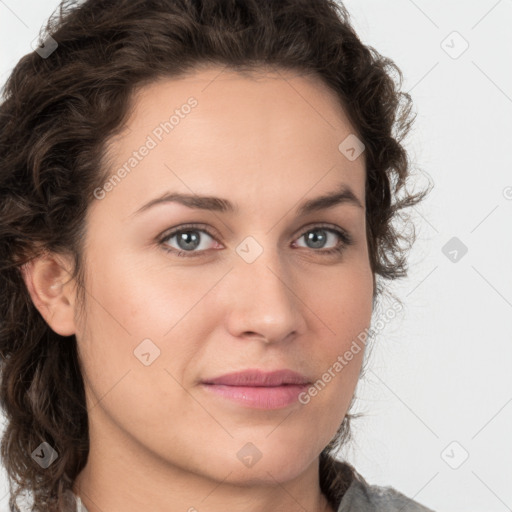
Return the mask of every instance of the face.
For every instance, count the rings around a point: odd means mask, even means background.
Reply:
[[[232,71],[203,67],[181,79],[163,79],[139,91],[126,130],[109,145],[111,181],[101,183],[87,216],[85,317],[75,327],[86,387],[92,441],[117,454],[119,465],[152,464],[176,468],[215,479],[239,482],[292,479],[312,463],[334,435],[344,417],[358,379],[364,351],[360,350],[340,372],[332,368],[370,323],[372,309],[373,287],[365,229],[365,180],[364,155],[350,160],[337,147],[354,131],[333,93],[316,78],[285,72],[244,76]],[[307,388],[273,381],[275,388],[206,383],[226,374],[248,370],[270,371],[290,369],[311,383],[321,380],[326,384],[311,394]],[[325,195],[341,194],[337,200],[313,208],[311,201]],[[171,194],[187,194],[189,200],[171,200]]]

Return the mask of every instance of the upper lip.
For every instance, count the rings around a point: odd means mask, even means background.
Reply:
[[[246,370],[227,374],[217,377],[203,380],[202,384],[216,384],[232,386],[250,386],[273,387],[283,385],[304,385],[310,383],[309,379],[297,372],[288,369],[284,369],[268,372],[257,369]]]

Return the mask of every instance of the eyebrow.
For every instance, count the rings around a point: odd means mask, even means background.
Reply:
[[[175,202],[193,209],[198,209],[218,212],[223,213],[238,213],[239,209],[237,205],[232,203],[226,199],[210,196],[202,196],[194,194],[187,194],[167,192],[162,195],[150,201],[135,211],[133,215],[137,215],[145,211],[158,204]],[[350,187],[342,183],[336,190],[315,198],[310,199],[300,204],[296,209],[296,214],[302,216],[314,212],[334,207],[341,204],[345,204],[363,208],[361,203]]]

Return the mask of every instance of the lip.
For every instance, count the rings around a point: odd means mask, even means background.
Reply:
[[[201,382],[204,389],[217,395],[243,406],[258,409],[280,409],[291,405],[297,401],[299,396],[311,383],[309,379],[299,373],[286,369],[269,372],[255,369],[231,373],[210,379],[206,379]]]
[[[249,369],[244,371],[234,372],[217,377],[203,380],[202,383],[207,384],[213,384],[231,386],[247,386],[256,387],[254,386],[271,387],[285,385],[303,385],[312,383],[308,378],[297,372],[288,369],[284,369],[268,372],[257,369]]]

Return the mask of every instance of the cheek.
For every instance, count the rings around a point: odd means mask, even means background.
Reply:
[[[207,276],[194,276],[195,268],[186,272],[168,268],[159,269],[125,253],[114,254],[106,250],[110,258],[99,259],[100,254],[91,252],[89,273],[87,282],[85,330],[76,335],[81,341],[82,357],[91,380],[97,387],[93,394],[100,397],[122,379],[130,381],[134,384],[119,384],[120,389],[126,387],[127,397],[149,388],[153,396],[156,389],[163,399],[169,388],[171,375],[181,382],[187,367],[201,348],[207,334],[198,332],[208,323],[208,312],[200,306],[201,300],[218,279],[212,272]]]
[[[316,339],[317,348],[315,352],[320,356],[322,362],[317,380],[303,398],[306,404],[319,413],[314,415],[327,430],[335,432],[346,412],[358,381],[368,338],[373,306],[373,281],[370,269],[361,267],[356,270],[343,269],[330,280],[325,280],[321,293],[311,294],[307,302],[313,311],[318,312],[318,322],[324,334]]]
[[[102,251],[108,253],[108,259],[92,258],[91,268],[95,269],[90,274],[88,285],[92,301],[91,309],[96,317],[95,322],[110,330],[120,332],[120,338],[130,337],[133,342],[147,338],[162,339],[193,310],[214,283],[216,278],[213,274],[203,275],[199,268],[178,268],[171,265],[160,265],[149,259],[121,251],[116,254],[109,249]],[[91,318],[88,323],[93,323]]]
[[[90,283],[90,295],[87,300],[87,329],[80,341],[81,352],[84,368],[91,421],[104,426],[106,417],[124,429],[129,424],[129,431],[150,446],[152,440],[174,435],[167,422],[163,422],[162,417],[167,419],[180,411],[186,411],[190,401],[182,387],[183,376],[198,349],[193,340],[203,339],[189,332],[185,344],[183,340],[185,321],[180,322],[189,310],[195,297],[177,293],[160,282],[155,284],[146,279],[144,273],[134,273],[127,276],[120,265],[115,271],[99,273]]]
[[[373,280],[371,271],[369,267],[347,265],[321,279],[322,284],[320,288],[316,284],[316,291],[308,296],[307,303],[312,305],[311,309],[317,314],[319,322],[323,323],[327,330],[324,338],[327,342],[326,353],[344,351],[346,345],[367,329],[370,323],[373,307]]]

